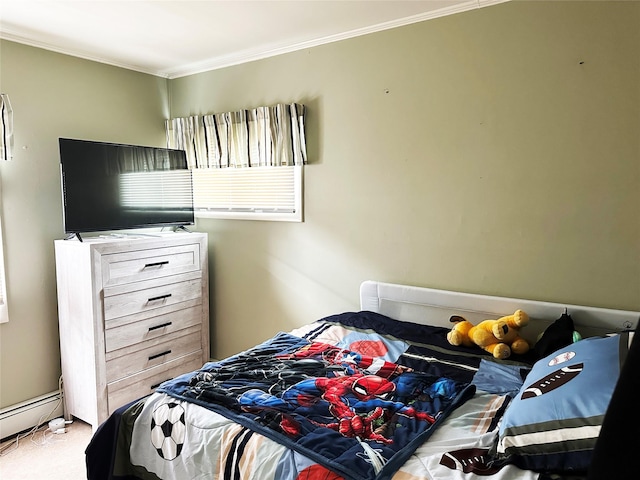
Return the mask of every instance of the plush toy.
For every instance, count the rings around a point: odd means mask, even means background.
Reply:
[[[530,318],[523,310],[517,310],[514,314],[502,317],[496,320],[485,320],[476,325],[474,325],[463,317],[455,315],[449,319],[455,324],[447,336],[449,343],[456,346],[463,345],[469,347],[476,345],[490,353],[497,359],[507,359],[512,353],[519,354],[527,353],[530,348],[529,343],[519,335],[519,330],[528,324]]]

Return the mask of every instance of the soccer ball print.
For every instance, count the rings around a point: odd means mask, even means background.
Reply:
[[[174,402],[168,402],[160,405],[155,409],[152,415],[151,428],[151,442],[156,449],[159,456],[165,460],[172,460],[176,458],[180,455],[185,439],[186,430],[185,419],[185,412],[182,406]]]

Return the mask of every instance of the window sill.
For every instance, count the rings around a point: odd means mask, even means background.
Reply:
[[[299,222],[303,222],[303,218],[302,211],[290,212],[290,213],[279,212],[249,211],[244,212],[236,211],[195,211],[195,218],[210,219],[222,219],[270,221]]]

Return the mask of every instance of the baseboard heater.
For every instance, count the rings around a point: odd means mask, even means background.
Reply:
[[[63,415],[63,406],[61,400],[61,391],[59,390],[1,409],[0,412],[0,439],[4,439],[24,431],[30,430],[39,423],[44,423],[53,418],[60,417]]]

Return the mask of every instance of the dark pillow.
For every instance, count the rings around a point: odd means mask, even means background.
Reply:
[[[563,313],[561,317],[554,322],[546,329],[541,337],[536,343],[534,347],[534,352],[537,359],[543,358],[559,349],[569,345],[574,342],[574,334],[575,332],[573,320],[569,314]]]

